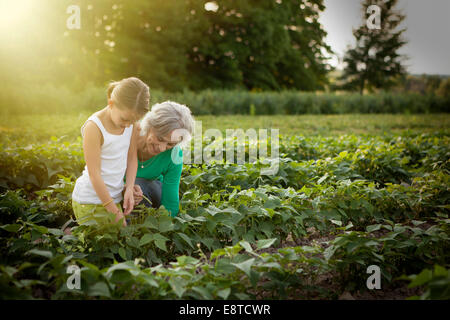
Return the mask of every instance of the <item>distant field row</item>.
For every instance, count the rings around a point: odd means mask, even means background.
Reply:
[[[193,113],[197,115],[277,115],[324,114],[409,114],[446,113],[450,112],[450,97],[438,95],[423,95],[415,93],[402,93],[384,92],[362,95],[355,93],[335,93],[290,91],[272,92],[252,92],[237,90],[207,90],[196,92],[188,90],[172,93],[155,90],[151,90],[151,105],[168,100],[182,103],[190,107]],[[78,112],[95,110],[106,102],[106,86],[87,85],[82,89],[77,90],[63,86],[56,86],[49,84],[28,85],[26,94],[19,88],[9,85],[3,86],[0,95],[0,116],[29,114]]]
[[[267,116],[247,116],[241,115],[219,116],[198,116],[194,118],[202,123],[203,132],[209,128],[217,128],[223,132],[227,129],[235,129],[239,128],[246,129],[252,128],[256,129],[265,128],[279,129],[281,135],[313,135],[330,136],[342,134],[369,134],[380,135],[386,133],[397,133],[408,130],[412,132],[428,132],[441,131],[448,134],[450,129],[450,114],[395,115],[383,114],[379,115],[367,114],[352,114],[348,115],[301,115],[283,116],[279,115]],[[2,136],[19,137],[28,137],[31,141],[40,142],[48,140],[52,136],[60,137],[65,135],[69,141],[75,140],[80,134],[80,128],[91,113],[85,112],[78,114],[29,115],[6,117],[0,118],[0,132]]]

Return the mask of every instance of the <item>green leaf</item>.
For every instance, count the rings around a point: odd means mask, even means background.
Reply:
[[[348,154],[348,152],[347,151],[343,151],[339,153],[339,157],[342,158],[346,157]]]
[[[97,282],[97,283],[91,286],[89,286],[88,293],[89,296],[101,296],[110,298],[110,292],[108,287],[106,283],[102,282]]]
[[[253,264],[255,260],[255,258],[252,258],[240,263],[231,263],[231,265],[233,265],[244,272],[248,277],[250,277],[250,273],[251,267]]]
[[[50,259],[53,258],[53,253],[51,251],[35,249],[32,249],[25,253],[26,254],[33,254],[42,256]]]
[[[200,294],[203,299],[208,300],[212,300],[213,298],[213,296],[211,294],[205,287],[195,286],[196,287],[192,287],[192,290]]]
[[[327,262],[331,257],[332,257],[337,249],[335,246],[330,246],[326,248],[324,252],[324,256]]]
[[[278,240],[275,238],[271,238],[273,239],[266,239],[257,241],[257,249],[264,249],[269,247]]]
[[[159,285],[155,280],[153,275],[147,274],[142,274],[141,276],[145,281],[148,284],[154,287],[158,288],[159,286]]]
[[[210,251],[212,247],[213,246],[214,240],[213,238],[203,238],[200,240]]]
[[[19,224],[5,224],[7,225],[0,226],[0,228],[4,230],[10,232],[15,233],[23,226]]]
[[[126,250],[122,247],[120,247],[118,251],[118,252],[120,256],[123,260],[127,260]]]
[[[219,273],[226,274],[226,275],[231,274],[236,271],[236,267],[232,265],[229,258],[224,258],[216,260],[216,263],[214,267],[214,270]]]
[[[342,221],[338,220],[335,220],[331,219],[331,221],[334,225],[335,224],[339,226],[342,226]]]
[[[445,268],[441,266],[436,264],[434,267],[434,276],[437,277],[446,277],[448,276],[448,272],[447,271]]]
[[[432,271],[428,269],[424,269],[424,270],[413,278],[412,282],[410,283],[408,287],[410,288],[414,288],[415,287],[420,286],[428,282],[432,279]]]
[[[175,225],[174,224],[171,217],[167,216],[160,216],[159,219],[159,232],[163,233],[166,232],[171,231],[173,230]]]
[[[360,246],[360,242],[358,241],[354,242],[351,242],[347,247],[347,253],[351,253],[352,252],[357,248]]]
[[[366,227],[366,231],[370,233],[371,232],[378,230],[381,228],[381,224],[376,224],[374,225],[370,225]]]
[[[317,183],[320,185],[328,176],[328,173],[327,173],[319,179]]]
[[[133,237],[129,238],[128,238],[126,242],[127,242],[127,243],[130,247],[139,248],[140,244],[140,242],[137,238]]]
[[[124,262],[115,264],[108,268],[106,275],[108,276],[117,270],[124,270],[128,271],[134,275],[136,275],[140,272],[139,271],[132,261],[128,261]]]
[[[251,246],[247,241],[243,240],[242,240],[238,243],[248,252],[253,252],[253,250]]]
[[[265,222],[260,223],[259,227],[262,232],[268,237],[272,236],[273,229],[275,228],[273,224],[272,224],[267,221],[263,221]]]
[[[211,255],[211,259],[216,259],[214,258],[220,257],[226,254],[226,253],[225,249],[221,248],[219,249],[214,250],[214,251]]]
[[[270,199],[265,202],[264,203],[264,208],[265,208],[273,209],[281,205],[281,200],[279,198],[271,197],[270,198]]]
[[[211,216],[215,216],[214,215],[221,212],[221,210],[216,207],[212,205],[211,205],[207,208],[205,208],[206,212],[208,212]]]
[[[225,300],[227,299],[231,292],[231,289],[230,288],[226,288],[226,289],[219,290],[217,293],[217,297],[218,296]]]
[[[243,300],[249,300],[249,296],[247,294],[243,293],[236,293],[235,295],[238,299]]]
[[[59,229],[55,228],[50,228],[48,229],[49,233],[51,233],[52,235],[59,236],[63,236],[65,235],[63,231]]]
[[[178,256],[177,258],[177,262],[181,265],[185,265],[189,264],[194,265],[198,263],[199,261],[199,260],[190,256],[186,256],[184,255],[182,256]]]
[[[181,298],[186,290],[185,285],[187,284],[187,280],[181,277],[171,277],[168,282],[172,289],[178,297],[179,298]]]
[[[156,233],[155,235],[154,233],[154,238],[155,244],[158,248],[166,252],[167,252],[166,243],[169,239],[165,237],[158,233]]]
[[[42,234],[48,233],[48,229],[46,227],[33,224],[29,224],[32,225],[33,229],[37,231]]]
[[[381,261],[384,261],[384,257],[383,256],[378,254],[374,252],[372,252],[373,255]]]
[[[139,246],[141,246],[145,245],[149,243],[153,240],[153,234],[150,234],[148,233],[141,237],[141,238],[139,242]]]
[[[253,287],[256,287],[257,283],[260,278],[260,274],[254,270],[250,270],[250,281]]]
[[[191,240],[186,234],[182,233],[177,233],[185,242],[189,244],[190,247],[194,249],[194,247]]]
[[[147,227],[148,228],[152,228],[156,230],[158,230],[158,222],[154,216],[148,216],[145,220],[143,224],[143,226]]]

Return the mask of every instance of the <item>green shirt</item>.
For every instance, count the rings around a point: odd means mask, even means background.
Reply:
[[[161,204],[170,212],[172,217],[176,216],[179,211],[179,187],[183,164],[182,162],[183,158],[183,153],[180,146],[176,146],[172,148],[160,153],[146,161],[142,162],[138,159],[138,164],[137,177],[144,178],[150,180],[158,180],[162,182],[162,187]],[[172,161],[172,150],[174,154]]]

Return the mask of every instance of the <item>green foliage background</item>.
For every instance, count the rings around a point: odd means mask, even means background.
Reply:
[[[299,0],[271,1],[242,0],[234,1],[228,0],[220,1],[218,11],[206,11],[204,6],[207,1],[197,0],[152,0],[148,1],[92,0],[45,0],[33,4],[25,24],[18,27],[13,37],[1,39],[5,44],[0,65],[2,69],[2,81],[16,85],[23,82],[38,83],[69,84],[75,88],[83,87],[89,82],[100,84],[132,75],[141,78],[153,88],[168,91],[179,91],[185,88],[196,90],[207,88],[271,90],[292,89],[313,90],[322,88],[326,82],[327,65],[323,54],[331,49],[322,41],[326,34],[317,20],[319,14],[324,8],[322,0],[305,1]],[[81,28],[69,30],[66,24],[72,13],[66,11],[70,5],[79,5],[81,15]]]

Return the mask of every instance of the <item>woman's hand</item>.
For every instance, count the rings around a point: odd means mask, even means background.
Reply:
[[[129,215],[133,209],[134,207],[134,202],[135,204],[133,192],[134,188],[127,187],[125,191],[124,198],[124,213],[125,215]]]
[[[123,219],[123,225],[126,226],[127,226],[126,220],[123,213],[113,201],[106,206],[105,205],[105,209],[109,212],[114,213],[116,217],[115,222],[117,223],[122,217]]]
[[[141,187],[138,185],[134,185],[133,189],[134,205],[137,206],[143,199],[143,193]]]

